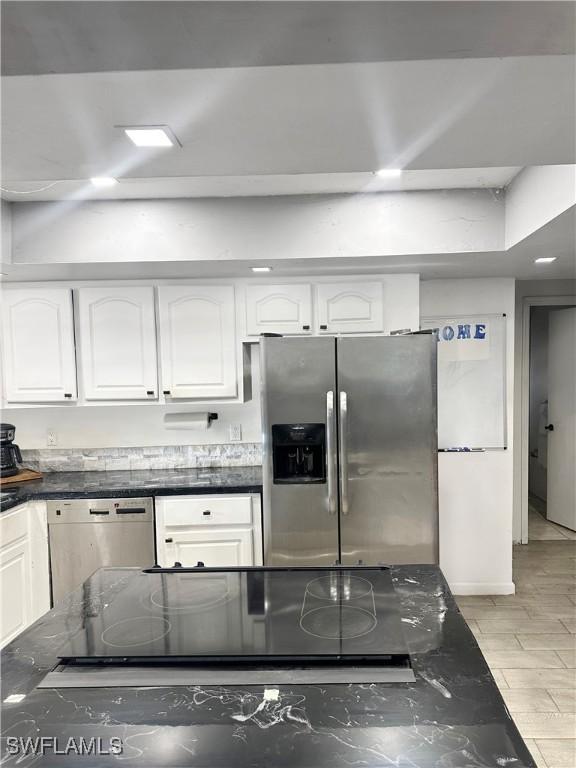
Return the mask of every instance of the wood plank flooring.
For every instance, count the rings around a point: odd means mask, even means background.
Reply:
[[[463,614],[476,637],[509,709],[539,768],[576,768],[576,534],[546,521],[535,509],[531,509],[529,519],[530,544],[514,547],[514,577],[517,593],[511,596],[478,597],[474,596],[456,598]]]

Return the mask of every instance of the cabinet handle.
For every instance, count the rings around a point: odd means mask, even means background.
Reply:
[[[64,397],[67,398],[72,398],[72,393],[64,393]]]
[[[211,511],[209,510],[205,510],[202,512],[203,516],[209,516],[211,515]]]
[[[173,543],[173,538],[166,538],[165,541],[165,543]]]
[[[170,390],[163,390],[163,394],[166,395],[170,395]]]
[[[321,330],[327,330],[327,325],[325,324],[321,324],[320,327]]]
[[[308,330],[310,329],[310,325],[304,325],[302,326],[303,330]]]
[[[154,390],[148,390],[147,389],[146,394],[150,396],[155,394]]]

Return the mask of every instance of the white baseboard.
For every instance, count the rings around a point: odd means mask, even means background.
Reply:
[[[507,583],[485,583],[474,582],[470,583],[448,583],[453,594],[462,596],[471,595],[508,595],[515,594],[515,585],[513,582]]]

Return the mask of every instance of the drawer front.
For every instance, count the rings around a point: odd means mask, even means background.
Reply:
[[[251,496],[238,496],[204,495],[203,496],[167,498],[157,498],[156,502],[164,527],[182,526],[247,525],[252,524],[252,501]]]

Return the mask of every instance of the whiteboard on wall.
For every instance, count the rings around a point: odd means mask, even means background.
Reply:
[[[438,449],[463,448],[506,448],[506,315],[481,315],[454,315],[427,317],[422,320],[422,328],[438,330]]]

